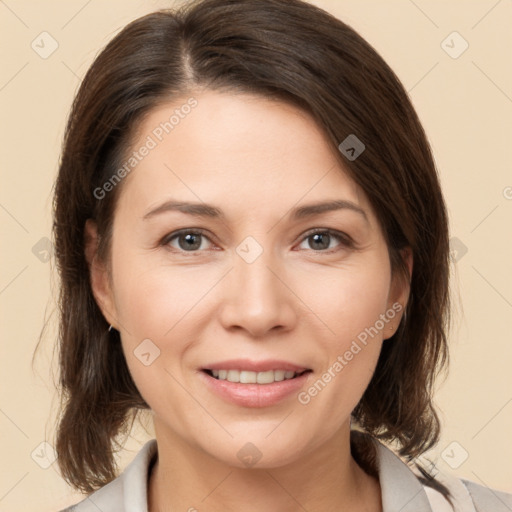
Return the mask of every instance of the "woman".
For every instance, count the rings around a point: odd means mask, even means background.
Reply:
[[[60,470],[70,485],[91,494],[72,510],[132,511],[197,510],[383,511],[510,510],[511,496],[460,480],[432,476],[415,461],[439,439],[439,422],[430,397],[435,376],[447,361],[449,247],[446,210],[430,148],[416,114],[399,80],[372,48],[348,26],[319,9],[298,0],[202,0],[175,12],[158,12],[134,21],[112,40],[94,62],[79,90],[69,119],[55,195],[55,241],[61,279],[60,367],[64,402],[56,442]],[[121,476],[116,474],[113,454],[117,436],[126,431],[139,410],[151,410],[157,439],[149,441]],[[404,462],[382,443],[394,443]]]

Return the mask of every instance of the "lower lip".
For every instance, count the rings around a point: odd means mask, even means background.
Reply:
[[[260,408],[272,406],[277,404],[281,401],[293,394],[297,394],[303,387],[310,372],[306,372],[301,375],[294,378],[268,384],[251,384],[233,383],[229,381],[216,379],[201,370],[200,375],[210,389],[224,400],[243,407]]]

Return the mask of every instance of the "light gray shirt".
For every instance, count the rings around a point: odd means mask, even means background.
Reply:
[[[381,489],[383,512],[512,512],[512,494],[500,492],[469,481],[438,473],[435,478],[442,483],[450,490],[453,508],[442,494],[433,488],[422,484],[411,468],[382,443],[375,441],[377,448],[377,459],[379,480]],[[155,438],[145,444],[133,460],[119,476],[75,505],[60,512],[147,512],[147,498],[149,469],[152,460],[157,454],[157,443]]]

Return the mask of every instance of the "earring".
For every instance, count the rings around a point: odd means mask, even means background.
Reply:
[[[111,332],[113,328],[114,327],[110,324],[110,325],[108,329],[109,332]]]

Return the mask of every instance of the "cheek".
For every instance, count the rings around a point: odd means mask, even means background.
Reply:
[[[309,287],[310,292],[308,302],[312,310],[317,312],[326,329],[324,334],[316,338],[319,353],[323,354],[321,370],[314,375],[299,398],[299,402],[309,411],[315,410],[320,416],[323,411],[329,411],[329,418],[326,422],[334,428],[342,422],[357,404],[370,381],[375,369],[382,345],[383,334],[391,324],[391,319],[386,315],[390,282],[390,271],[385,261],[376,258],[360,266],[331,273],[330,278],[315,279],[316,287]],[[308,290],[303,287],[303,294]]]
[[[149,256],[134,252],[130,254],[126,251],[116,250],[114,245],[112,256],[114,275],[114,297],[117,316],[122,328],[122,343],[127,363],[137,387],[148,403],[153,404],[159,399],[157,388],[174,389],[175,383],[171,376],[180,374],[190,367],[189,354],[213,317],[204,311],[211,308],[209,292],[215,287],[223,273],[223,269],[215,269],[198,266],[174,266],[160,262],[156,265]]]
[[[114,278],[116,311],[125,330],[135,342],[139,337],[161,339],[168,336],[172,336],[175,330],[182,327],[181,322],[185,323],[188,316],[205,295],[215,284],[218,279],[211,270],[203,269],[199,266],[195,267],[173,266],[152,263],[150,257],[136,254],[132,256],[124,256],[115,263],[116,273]]]
[[[295,289],[299,290],[298,295],[304,298],[304,303],[318,318],[320,325],[324,326],[327,335],[321,337],[326,346],[338,352],[347,348],[351,341],[370,328],[378,321],[381,314],[385,313],[388,301],[390,282],[390,272],[386,260],[374,257],[363,259],[355,265],[344,268],[331,268],[324,272],[318,272],[313,278],[309,275],[297,280]]]
[[[175,268],[148,265],[144,258],[123,258],[117,263],[115,281],[115,298],[117,314],[122,327],[122,343],[128,368],[140,393],[153,410],[166,410],[170,417],[182,413],[180,399],[168,400],[168,396],[181,397],[183,393],[173,375],[180,381],[187,358],[187,354],[202,327],[197,318],[198,303],[212,285],[212,276],[205,275],[201,279],[196,268],[194,275]]]

